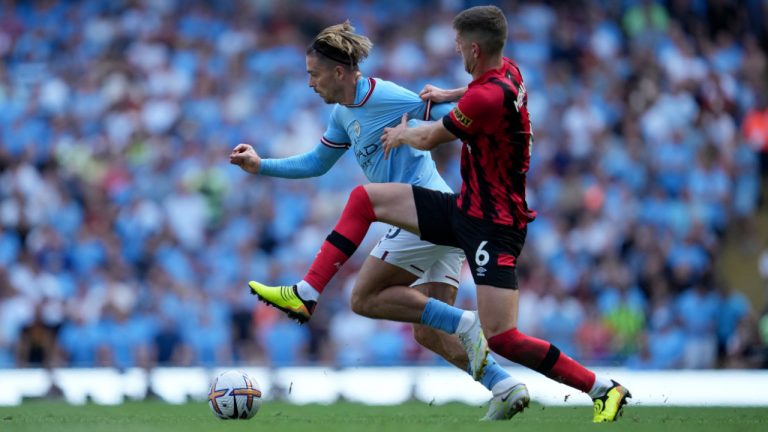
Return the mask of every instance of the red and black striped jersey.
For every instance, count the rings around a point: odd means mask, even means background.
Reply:
[[[528,209],[525,199],[526,177],[530,162],[532,138],[531,124],[527,107],[527,95],[520,70],[512,60],[503,58],[503,67],[489,71],[470,83],[466,92],[452,111],[443,118],[443,125],[463,142],[461,161],[462,188],[458,198],[458,207],[467,215],[500,224],[514,226],[522,230],[537,214]]]

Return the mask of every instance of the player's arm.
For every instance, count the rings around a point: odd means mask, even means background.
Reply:
[[[407,117],[404,115],[399,126],[392,128],[385,128],[381,140],[387,157],[391,149],[404,144],[408,144],[418,149],[429,150],[440,144],[460,138],[464,140],[480,132],[485,124],[490,121],[496,121],[503,103],[503,94],[493,88],[483,88],[475,87],[474,90],[468,90],[449,113],[440,121],[414,128],[406,128]]]
[[[286,158],[274,159],[262,159],[250,144],[238,144],[230,154],[230,163],[237,165],[246,172],[267,176],[286,178],[305,178],[323,175],[331,168],[346,150],[344,147],[336,148],[319,143],[314,149],[308,152]]]
[[[433,85],[427,84],[419,93],[420,98],[425,101],[432,101],[433,103],[454,102],[460,99],[467,91],[467,86],[454,89],[442,89]]]
[[[441,120],[444,116],[448,115],[453,108],[454,108],[455,104],[451,103],[437,103],[431,105],[429,112],[429,120],[437,121]]]
[[[417,149],[424,150],[430,150],[443,143],[455,140],[456,136],[446,129],[442,122],[437,122],[425,123],[413,128],[407,128],[408,115],[404,114],[399,125],[393,128],[385,128],[381,140],[384,150],[384,157],[388,158],[389,152],[393,149],[403,144],[407,144]]]
[[[460,98],[466,92],[466,87],[461,89],[451,90],[441,90],[431,85],[427,85],[421,94],[423,99],[426,104],[426,111],[424,115],[424,120],[439,120],[448,115],[455,106],[454,102],[437,102],[443,98],[441,97],[437,97],[437,101],[431,99],[433,93],[429,93],[425,98],[425,92],[429,88],[445,92],[453,92],[456,94],[450,97]]]

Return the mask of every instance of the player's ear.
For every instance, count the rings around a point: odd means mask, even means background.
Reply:
[[[344,67],[340,65],[336,65],[334,68],[334,74],[337,79],[342,79],[345,75],[347,72]]]
[[[481,48],[477,42],[472,42],[471,46],[472,50],[473,57],[476,59],[480,56]]]

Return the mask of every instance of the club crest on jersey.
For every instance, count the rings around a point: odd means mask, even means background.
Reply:
[[[460,123],[465,127],[469,127],[473,121],[473,120],[468,117],[460,110],[458,106],[456,106],[453,110],[453,114],[456,119]]]
[[[360,138],[361,132],[361,126],[358,120],[353,120],[347,127],[347,132],[354,146],[357,146]]]

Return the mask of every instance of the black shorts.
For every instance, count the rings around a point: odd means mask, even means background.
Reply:
[[[520,230],[510,226],[495,224],[491,222],[465,215],[457,208],[457,195],[428,189],[413,185],[413,191],[421,239],[435,244],[458,247],[465,252],[476,285],[487,285],[504,288],[517,289],[516,263],[525,241],[527,229]]]

